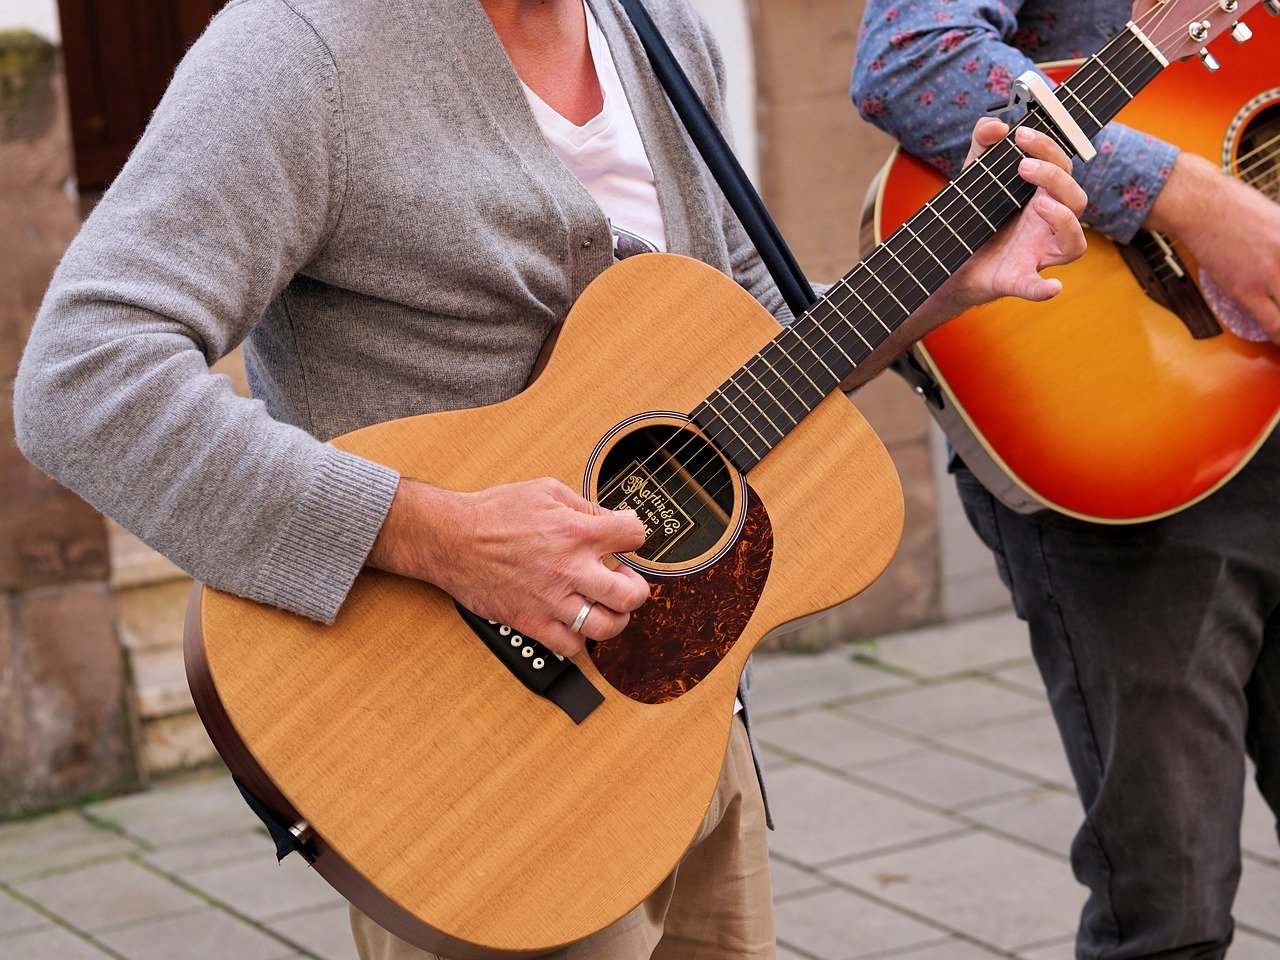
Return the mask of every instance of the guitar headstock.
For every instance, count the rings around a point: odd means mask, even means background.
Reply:
[[[1271,14],[1280,14],[1280,0],[1137,0],[1133,12],[1134,23],[1169,62],[1187,58],[1198,54],[1211,71],[1218,68],[1217,62],[1204,47],[1220,34],[1229,30],[1238,42],[1243,43],[1253,35],[1241,18],[1260,1]]]

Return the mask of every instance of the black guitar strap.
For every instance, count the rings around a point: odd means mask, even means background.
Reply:
[[[759,253],[794,316],[799,319],[818,300],[763,202],[640,0],[619,0],[634,25],[656,74],[674,108],[702,157]],[[937,386],[909,352],[893,362],[890,367],[931,404],[942,406]]]
[[[619,0],[639,35],[652,66],[676,113],[757,250],[793,314],[797,318],[809,310],[817,298],[763,202],[640,0]]]

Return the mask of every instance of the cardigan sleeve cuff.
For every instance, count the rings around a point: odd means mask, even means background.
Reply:
[[[374,544],[398,488],[399,474],[391,469],[328,446],[326,456],[270,551],[255,581],[250,598],[294,612],[326,624],[332,624]]]
[[[1129,243],[1146,219],[1154,202],[1167,181],[1179,152],[1178,148],[1155,137],[1113,122],[1095,139],[1099,155],[1087,165],[1076,164],[1077,178],[1088,195],[1089,201],[1083,220],[1094,229],[1121,243]]]

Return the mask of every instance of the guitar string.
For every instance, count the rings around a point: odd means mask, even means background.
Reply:
[[[1241,176],[1265,166],[1276,159],[1276,155],[1271,149],[1280,143],[1280,135],[1277,135],[1243,156],[1236,158],[1233,164]],[[1248,167],[1241,167],[1242,163],[1255,157],[1264,151],[1269,151],[1265,156],[1261,156]]]
[[[697,442],[700,444],[699,450],[705,449],[709,454],[708,459],[711,463],[719,459],[715,451],[705,440],[701,440],[696,434],[690,434],[689,435],[685,442],[679,450],[670,454],[670,458],[678,461],[679,454],[683,452],[688,447],[690,443]],[[697,475],[702,471],[704,467],[694,467],[695,460],[699,451],[695,451],[695,453],[689,457],[688,462],[689,463],[682,465],[686,467],[686,470],[692,474],[692,479],[698,482],[703,487],[704,493],[709,492],[706,490],[707,484]],[[751,397],[746,388],[742,387],[741,384],[735,383],[739,390],[742,396],[739,400],[730,402],[730,407],[741,416],[741,411],[738,410],[736,404],[742,400],[740,399],[745,399],[753,405],[763,413],[764,411]],[[828,371],[830,372],[830,368],[827,364],[825,355],[826,351],[824,346],[824,352],[820,355],[811,345],[807,344],[806,345],[810,351],[818,361],[821,364],[828,367]],[[715,493],[710,495],[713,500],[718,498],[725,491],[726,485],[722,484],[720,489]],[[651,459],[651,457],[663,451],[667,444],[665,442],[659,445],[657,449],[646,460]],[[746,440],[746,439],[739,434],[739,438],[754,456],[754,451],[750,444]],[[903,267],[905,273],[914,278],[911,270],[907,268],[906,264],[899,260],[899,265]],[[1119,87],[1125,90],[1126,94],[1129,92],[1125,86],[1118,79],[1113,77]],[[697,507],[696,505],[691,513],[700,513],[704,512],[701,508],[701,503],[699,503]],[[759,378],[755,378],[759,386],[763,387],[765,394],[769,392],[767,388],[764,387],[763,381],[760,381]],[[769,441],[757,429],[756,432],[768,446]],[[832,339],[832,341],[836,346],[838,351],[843,352],[841,349],[839,344],[827,334],[828,339]],[[724,472],[723,466],[721,464],[717,464],[717,474],[720,474]],[[1000,184],[998,180],[993,174],[993,179],[996,179],[1001,189],[1008,193],[1007,187],[1006,189],[1001,182]],[[934,256],[928,246],[922,243],[921,245],[926,247],[926,252],[937,259],[935,254]],[[882,308],[886,304],[881,295],[879,304]],[[687,498],[682,505],[687,511],[689,504]],[[681,480],[681,486],[688,492],[688,486]],[[1101,85],[1101,77],[1099,77],[1098,83],[1094,85],[1094,89]],[[1020,151],[1014,150],[1014,156],[1021,157]],[[845,297],[840,304],[847,303],[849,298]],[[857,328],[855,324],[850,324],[853,328],[855,332],[858,332]],[[848,283],[846,279],[841,281],[848,288]],[[849,290],[856,295],[857,291],[850,287]],[[1083,102],[1077,97],[1077,102],[1081,102],[1081,106],[1084,106]],[[886,291],[892,296],[892,292],[886,287]],[[892,251],[890,251],[891,256],[893,256],[896,261],[898,258],[892,254]],[[1141,56],[1142,51],[1140,50],[1135,51]],[[788,356],[784,348],[783,350],[783,355]],[[777,430],[776,424],[772,424],[770,420],[771,425]],[[981,197],[984,203],[986,202],[986,197]],[[825,333],[820,326],[818,331]],[[730,425],[731,429],[733,428],[726,419],[726,425]],[[947,211],[950,212],[950,204],[948,204]],[[918,240],[920,238],[915,236],[914,232],[911,234]],[[753,429],[755,424],[748,420],[747,423],[752,423]],[[860,288],[863,282],[860,277]],[[734,482],[731,476],[730,485]],[[801,368],[801,372],[804,373],[804,368]],[[846,361],[851,359],[846,356]],[[973,222],[973,218],[970,218],[970,222]],[[679,502],[679,498],[672,498],[675,499]],[[1089,108],[1085,107],[1087,113]],[[844,319],[848,320],[841,315],[843,320]],[[811,378],[809,378],[811,383],[813,382]],[[723,414],[720,418],[724,419]],[[735,435],[737,432],[735,429],[734,431]],[[989,174],[992,170],[988,170]],[[965,199],[963,195],[961,199]],[[933,240],[937,238],[929,238]],[[892,299],[896,300],[896,296]],[[809,368],[813,370],[817,368]],[[938,261],[941,266],[941,261]],[[919,283],[918,278],[916,283]],[[922,288],[925,285],[921,284]],[[821,397],[818,401],[821,402]],[[648,543],[646,540],[646,547]],[[1030,119],[1029,117],[1024,119]],[[1008,171],[1002,171],[1003,173]],[[865,342],[865,337],[863,337],[863,338]],[[814,385],[816,389],[816,384],[814,384]],[[765,419],[768,419],[767,415]],[[979,214],[981,215],[980,209]],[[789,411],[788,416],[790,417]],[[1073,96],[1074,92],[1072,92]],[[691,515],[690,519],[692,519]],[[984,191],[985,193],[985,186]]]
[[[697,435],[690,433],[684,444],[680,449],[674,452],[665,451],[665,448],[668,444],[665,442],[661,444],[655,449],[654,453],[647,458],[646,458],[645,464],[654,456],[660,453],[664,452],[668,452],[670,459],[678,461],[679,454],[683,452],[690,444],[698,440]],[[755,403],[756,402],[751,399],[750,395],[745,388],[744,388],[739,384],[735,384],[735,386],[738,386],[740,392],[746,400],[754,405],[760,410],[759,405]],[[826,366],[825,347],[823,354],[820,354],[810,346],[806,344],[810,350],[814,355],[818,362]],[[746,438],[739,435],[739,438],[744,444],[750,452],[754,455],[754,450],[749,442],[747,442]],[[1103,79],[1100,74],[1097,80],[1092,89],[1097,89],[1103,85]],[[1152,19],[1160,20],[1165,19],[1170,13],[1170,11],[1165,11],[1160,15],[1155,17]],[[722,485],[720,489],[715,494],[711,494],[711,498],[714,500],[720,495],[724,493],[724,486]],[[695,468],[697,469],[692,469],[693,479],[697,480],[701,479],[697,475],[702,468]],[[741,411],[737,411],[736,403],[741,401],[731,401],[730,405],[741,417]],[[1118,85],[1128,93],[1128,89],[1124,87],[1123,83],[1120,83],[1117,78],[1111,77]],[[1141,57],[1145,50],[1136,47],[1134,53]],[[767,445],[768,441],[762,433],[756,428],[756,432],[760,437],[763,441],[764,439]],[[689,463],[687,467],[691,468],[694,461],[696,455],[689,457]],[[844,297],[837,306],[842,305],[848,302],[849,297]],[[743,419],[755,429],[755,425],[754,422],[747,418]],[[718,459],[713,450],[710,450],[711,456],[709,459]],[[609,490],[605,495],[606,496],[616,492],[616,487]],[[887,305],[884,300],[882,295],[880,298],[880,306],[884,306]],[[859,291],[852,289],[854,288],[849,288],[851,292],[856,296]],[[681,485],[687,492],[688,488],[687,485],[681,481]],[[904,270],[908,275],[912,275],[911,271],[905,268],[903,264]],[[701,446],[706,447],[707,445],[705,441],[701,441]],[[848,287],[847,281],[842,280],[841,282],[847,287]],[[689,502],[686,500],[683,505],[687,508]],[[801,373],[805,375],[805,368],[801,368]],[[1082,88],[1085,93],[1091,92],[1090,90]],[[851,324],[854,328],[855,332],[858,332],[856,326],[856,325]],[[816,367],[810,367],[809,370],[816,371]],[[950,204],[948,207],[945,212],[950,212]],[[708,492],[705,489],[705,483],[701,484],[704,488],[704,492]],[[1020,151],[1015,151],[1015,155],[1020,155]],[[837,350],[840,350],[839,344],[836,342]],[[758,381],[760,386],[763,387],[763,382]],[[733,429],[731,425],[726,421],[726,425],[729,425],[731,429]],[[787,356],[786,352],[787,351],[783,350],[783,355]],[[846,356],[846,362],[851,359]],[[893,292],[888,291],[891,297]],[[1000,189],[1005,189],[1002,184]],[[969,222],[974,222],[972,217]],[[777,429],[776,425],[772,424],[775,429]],[[926,246],[926,252],[930,252]],[[860,277],[860,287],[862,283],[862,281]],[[722,468],[717,471],[718,472],[722,472]],[[1087,113],[1089,108],[1085,107]],[[811,378],[809,378],[811,383],[813,382]],[[767,388],[765,388],[765,392],[768,392]],[[761,409],[761,413],[764,413],[763,409]],[[988,169],[990,173],[991,172],[989,168],[983,168]],[[892,256],[893,255],[891,250],[890,252]],[[820,327],[819,329],[821,333],[822,332]],[[1078,98],[1077,97],[1077,101],[1080,102]],[[985,198],[982,198],[984,201],[985,203]],[[733,431],[736,433],[738,432],[735,430]],[[1083,103],[1080,104],[1084,107]],[[1118,63],[1117,66],[1121,66]],[[1129,64],[1125,64],[1126,67]],[[935,239],[934,237],[929,239]],[[835,343],[834,339],[832,343]],[[1007,192],[1007,189],[1004,191]],[[816,387],[816,384],[813,385]],[[828,337],[830,339],[829,334]],[[865,340],[865,336],[863,339]]]
[[[625,471],[598,497],[602,503],[618,492],[628,477],[650,465],[654,458],[663,455],[683,467],[710,501],[717,501],[735,481],[733,473],[726,470],[715,447],[699,434],[679,429],[675,436],[660,443],[632,472]],[[687,496],[681,497],[668,493],[692,519],[697,516],[700,521],[712,508],[704,503],[701,496],[673,471],[673,478]],[[973,200],[984,205],[992,198],[1000,196],[1000,188],[984,186]],[[939,216],[952,214],[957,207],[963,208],[969,201],[953,197],[937,212]],[[993,169],[1005,176],[1014,170],[1022,155],[1016,152],[1012,157]],[[930,233],[921,235],[924,242],[932,242],[947,235],[946,229],[931,225]],[[865,289],[861,282],[851,295],[845,296],[834,305],[838,308],[851,302],[858,291]],[[713,492],[708,482],[727,472],[730,477]],[[955,221],[959,230],[977,223],[979,216],[970,215],[967,222]],[[681,455],[693,444],[699,444],[694,454],[681,464]],[[681,438],[685,442],[677,449],[670,449],[672,440]],[[645,549],[659,532],[656,528],[639,551]],[[706,471],[707,466],[714,466],[715,475],[708,478]],[[752,446],[743,437],[742,442],[754,453]],[[810,373],[817,370],[816,363],[809,367]],[[755,425],[759,420],[748,419],[748,423]],[[822,357],[815,353],[818,363],[823,362]],[[703,462],[698,462],[699,452]],[[766,437],[758,433],[762,441]]]
[[[697,451],[690,457],[688,464],[681,464],[691,476],[691,478],[701,486],[704,494],[709,494],[708,498],[714,502],[734,483],[732,472],[728,483],[722,483],[714,493],[710,493],[699,474],[707,465],[716,464],[716,475],[726,472],[715,447],[699,435],[677,427],[675,435],[686,434],[685,441],[680,448],[674,451],[665,449],[671,441],[667,440],[658,445],[652,453],[648,455],[639,466],[643,468],[657,455],[665,453],[669,460],[679,463],[679,455],[685,451],[692,443],[699,443],[700,449],[704,449],[708,452],[707,463],[696,468],[692,467],[697,455]],[[852,320],[839,311],[839,307],[849,304],[852,299],[859,299],[868,309],[877,320],[880,320],[877,311],[858,295],[865,291],[866,278],[858,277],[858,288],[851,287],[846,277],[833,286],[845,286],[849,293],[837,302],[832,302],[829,295],[823,300],[835,309],[840,317],[846,321],[865,342],[866,338],[858,331],[857,326]],[[984,180],[977,197],[970,197],[961,190],[959,198],[949,198],[947,205],[944,209],[932,211],[939,220],[951,214],[956,203],[971,204],[976,200],[986,205],[990,199],[984,195],[991,189]],[[1024,156],[1015,144],[1010,158],[1013,162],[1012,166],[1007,169],[1000,169],[997,176],[997,167],[981,167],[991,175],[996,187],[994,195],[998,200],[1000,192],[1009,193],[1000,178],[1012,172]],[[690,500],[672,497],[692,519],[692,514],[704,514],[710,509],[684,481],[676,473],[675,477],[686,492],[693,494],[697,501],[691,508]],[[1135,61],[1141,61],[1144,56],[1151,54],[1144,44],[1140,44],[1132,51],[1122,55],[1122,59],[1114,65],[1119,69],[1124,70],[1133,65]],[[739,401],[730,401],[729,406],[749,425],[753,428],[761,439],[767,441],[764,434],[756,429],[757,421],[750,417],[746,417],[737,408],[736,404],[744,398],[760,409],[745,388],[735,383],[742,395]],[[821,354],[809,344],[804,344],[817,360],[817,364],[811,364],[808,368],[800,367],[800,372],[813,383],[812,379],[808,378],[808,372],[819,373],[818,364],[825,366],[830,374],[830,367],[826,364],[827,350],[824,346]],[[937,225],[932,223],[927,226],[932,231],[932,235],[927,234],[922,238],[917,236],[916,238],[921,245],[925,247],[927,253],[933,254],[926,240],[930,243],[935,242],[939,236],[946,237],[946,226],[941,230],[937,229]],[[1171,9],[1153,11],[1148,17],[1149,22],[1145,30],[1139,23],[1139,29],[1146,33],[1152,24],[1157,25],[1172,14]],[[970,216],[964,220],[956,218],[955,223],[963,229],[976,224],[979,219],[986,219],[982,214],[980,208],[975,207],[978,216]],[[1091,86],[1082,88],[1080,94],[1087,95],[1094,93],[1105,86],[1107,82],[1105,77],[1099,75]],[[889,299],[896,300],[891,290],[886,287],[884,293],[873,293],[877,298],[876,306],[882,310],[889,305],[889,301],[885,297],[885,293],[889,294]],[[616,493],[626,478],[622,475],[617,483],[600,496],[601,501]],[[1014,129],[1033,119],[1030,113],[1023,119],[1012,125]],[[741,441],[747,449],[754,457],[754,447],[739,435]],[[1120,86],[1127,94],[1129,90],[1113,76],[1111,80],[1112,84]],[[899,261],[905,273],[920,282],[914,275],[912,271]],[[796,366],[801,366],[783,348],[783,356],[792,361]],[[1096,62],[1105,52],[1105,48],[1092,58]],[[648,537],[640,550],[646,548],[653,537]],[[764,389],[764,393],[770,393],[762,382],[757,379],[758,384]],[[843,351],[835,340],[831,340],[842,355]],[[799,319],[803,319],[809,316],[813,312],[809,311]],[[1079,98],[1073,90],[1069,92],[1080,102]],[[846,353],[845,358],[846,362],[852,362]],[[770,421],[770,425],[777,431],[777,426]],[[981,160],[976,160],[974,165],[981,165]],[[1119,34],[1116,39],[1124,38],[1124,34]],[[1205,12],[1211,11],[1214,7],[1208,7]],[[898,260],[891,250],[889,254]],[[726,425],[733,429],[726,419]],[[1001,143],[1009,143],[1008,138]],[[864,258],[864,262],[872,255],[868,253],[868,258]],[[723,386],[716,392],[722,392]],[[1085,111],[1089,112],[1088,107],[1084,107]],[[820,332],[826,332],[819,327]],[[655,530],[655,535],[660,531]],[[1081,101],[1081,106],[1085,105]],[[872,279],[876,279],[873,274]],[[776,402],[776,398],[771,397]],[[764,413],[763,408],[760,413]],[[910,231],[915,236],[914,232]]]
[[[656,456],[662,453],[666,453],[669,459],[679,464],[679,455],[685,451],[691,443],[699,443],[699,450],[705,450],[707,454],[707,463],[695,468],[693,465],[697,456],[698,451],[691,455],[687,464],[680,464],[685,467],[686,472],[690,474],[692,479],[702,487],[703,493],[708,494],[710,500],[715,501],[719,498],[734,481],[732,473],[728,484],[722,483],[719,489],[713,493],[707,490],[707,484],[699,475],[707,466],[713,463],[716,465],[716,475],[726,472],[722,464],[718,462],[720,458],[714,447],[697,434],[686,431],[682,429],[677,429],[676,435],[683,433],[687,435],[684,443],[678,450],[672,451],[665,449],[670,442],[670,440],[662,442],[655,449],[639,466],[643,467]],[[694,514],[704,514],[710,509],[701,498],[697,498],[697,494],[690,490],[687,484],[677,474],[673,477],[678,480],[682,488],[689,493],[693,493],[698,502],[690,508],[690,503],[687,498],[682,501],[681,498],[672,497],[685,511],[692,518]],[[844,285],[849,291],[851,295],[843,298],[837,303],[833,304],[836,309],[848,303],[851,299],[856,297],[861,300],[858,296],[859,292],[865,292],[865,278],[860,277],[858,281],[858,289],[849,286],[847,279],[842,279],[838,285]],[[1133,49],[1132,54],[1125,54],[1121,62],[1114,65],[1123,70],[1131,66],[1135,55],[1140,60],[1144,54],[1149,53],[1144,45]],[[730,401],[730,407],[742,417],[742,412],[738,410],[736,404],[743,398],[754,405],[764,413],[763,409],[751,399],[750,394],[739,384],[735,384],[743,396],[739,401]],[[820,355],[811,345],[805,344],[820,364],[827,368],[830,373],[830,367],[826,364],[826,348]],[[1088,95],[1104,86],[1105,80],[1100,74],[1095,83],[1090,87],[1081,89],[1081,93]],[[979,218],[986,219],[981,213],[980,208],[975,208],[978,213],[978,217],[971,216],[965,221],[955,221],[963,228],[975,224]],[[992,177],[996,182],[998,190],[1008,193],[1007,189],[995,174],[995,168],[983,167]],[[626,478],[625,476],[620,476],[618,484],[609,489],[601,498],[602,501],[617,491]],[[948,214],[952,213],[953,202],[949,200],[946,208],[941,211],[934,211],[936,216],[940,218]],[[926,235],[929,242],[936,241],[938,235],[945,236],[944,232],[936,229],[936,224],[930,224],[929,227],[933,229],[934,235],[930,236]],[[1017,163],[1019,163],[1023,155],[1015,146],[1010,159],[1014,160],[1013,168],[1016,168]],[[981,189],[977,198],[985,205],[989,199],[984,195],[989,188],[983,180],[984,185]],[[756,430],[757,435],[768,444],[768,442],[763,433],[756,429],[756,422],[749,418],[744,417],[743,419]],[[882,309],[889,304],[885,299],[883,294],[879,294],[877,306]],[[855,333],[859,333],[860,338],[862,336],[855,324],[842,314],[839,315],[853,328]],[[969,197],[961,191],[961,195],[957,200],[967,203],[972,203],[974,198]],[[1156,20],[1164,20],[1171,12],[1166,10],[1151,19]],[[739,438],[750,452],[754,455],[754,450],[751,444],[747,442],[745,438],[739,435]],[[905,272],[909,276],[914,278],[914,274],[906,266],[899,261]],[[1016,128],[1031,119],[1029,115],[1013,126]],[[1128,93],[1128,89],[1113,76],[1112,80]],[[765,393],[769,393],[768,389],[764,387],[764,383],[757,378],[757,384],[763,388]],[[1008,175],[1012,170],[1000,170],[1000,176]],[[647,547],[652,537],[649,537],[640,549],[642,550]],[[811,365],[807,371],[817,372],[817,365]],[[812,384],[812,379],[807,377],[806,368],[801,367],[801,371]],[[922,240],[920,244],[926,247],[926,251],[932,255],[932,252],[927,245]],[[793,358],[788,355],[785,349],[782,349],[783,355],[795,362]],[[844,353],[837,342],[833,340],[839,352]],[[875,310],[869,307],[870,312],[879,319]],[[890,297],[896,300],[891,291],[885,288]],[[770,425],[777,431],[777,426],[770,421]],[[846,362],[851,362],[851,358],[845,355]],[[733,429],[731,425],[726,420],[726,425]],[[1098,56],[1100,57],[1104,51],[1101,51]],[[998,191],[994,196],[999,197]],[[1085,107],[1086,112],[1089,112],[1087,107]],[[827,301],[831,302],[828,295]],[[1075,95],[1074,91],[1071,91],[1073,96]],[[866,300],[862,303],[866,306]],[[659,532],[655,529],[655,535]],[[1076,101],[1080,102],[1078,96]],[[1080,106],[1085,106],[1082,102]],[[916,240],[921,240],[917,236]],[[804,316],[809,316],[807,312]],[[866,337],[862,337],[865,342]],[[893,259],[897,260],[896,255]],[[735,435],[738,432],[734,430]],[[892,251],[889,252],[893,256]],[[829,335],[827,339],[831,339]]]
[[[1280,200],[1280,189],[1277,189],[1278,184],[1263,184],[1264,175],[1274,173],[1280,160],[1280,152],[1271,152],[1264,156],[1260,157],[1248,167],[1222,171],[1257,190],[1273,201]],[[1185,274],[1180,272],[1178,268],[1163,260],[1152,269],[1156,280],[1166,282]],[[1253,157],[1263,151],[1280,144],[1280,135],[1277,135],[1243,157]],[[1238,167],[1239,160],[1233,165]]]

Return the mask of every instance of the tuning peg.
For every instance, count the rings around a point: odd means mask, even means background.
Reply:
[[[1219,71],[1220,65],[1216,58],[1205,48],[1201,48],[1199,52],[1199,56],[1206,69],[1211,73]]]
[[[1280,15],[1280,0],[1264,0],[1264,7],[1270,15]]]
[[[1242,22],[1236,22],[1231,31],[1231,36],[1236,43],[1243,44],[1252,38],[1253,34],[1251,28],[1246,24]]]

